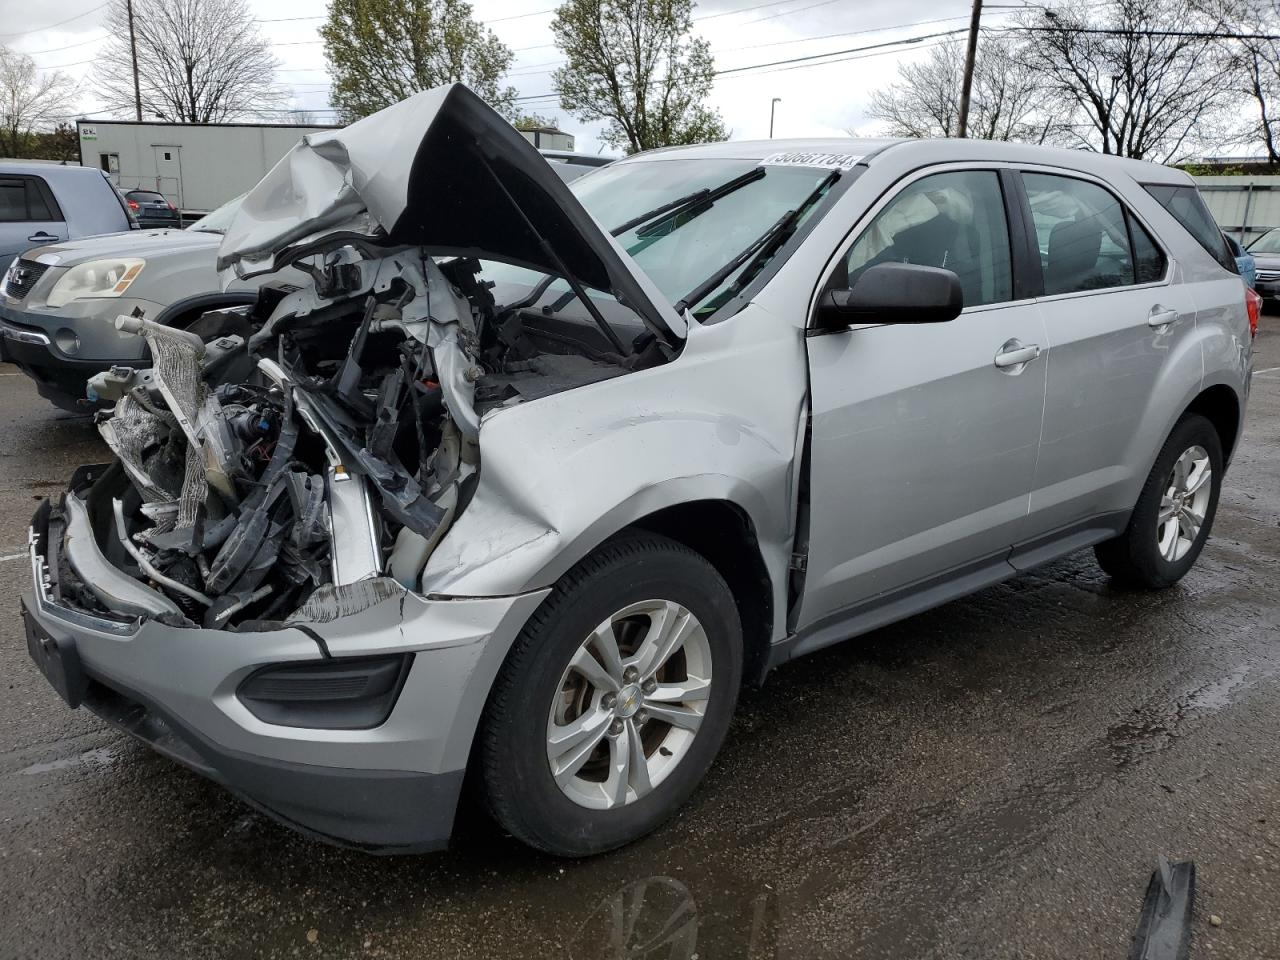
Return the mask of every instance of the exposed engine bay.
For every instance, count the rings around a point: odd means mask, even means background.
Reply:
[[[253,308],[207,313],[186,330],[167,327],[138,316],[117,318],[117,328],[147,338],[153,362],[151,369],[115,368],[91,380],[91,389],[116,405],[98,415],[98,430],[118,459],[54,507],[56,524],[67,530],[68,548],[61,556],[76,576],[61,575],[64,599],[93,614],[121,617],[150,616],[172,624],[221,628],[286,620],[311,598],[363,580],[386,577],[416,591],[426,559],[468,501],[478,476],[480,419],[489,411],[666,361],[669,354],[654,337],[641,337],[622,354],[589,325],[553,327],[528,308],[538,295],[499,308],[475,258],[431,258],[419,247],[391,249],[350,241],[303,266],[315,282],[303,288],[267,283]]]

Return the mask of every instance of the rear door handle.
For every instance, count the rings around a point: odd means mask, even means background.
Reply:
[[[1041,355],[1041,348],[1038,344],[1023,345],[1020,341],[1013,339],[1003,344],[994,359],[994,363],[997,368],[1003,369],[1019,367],[1036,359]]]
[[[1150,327],[1162,327],[1171,324],[1177,320],[1179,315],[1177,310],[1165,308],[1159,305],[1155,305],[1151,310],[1147,321]]]
[[[27,240],[30,242],[37,243],[52,242],[57,240],[57,237],[41,231],[28,237]]]

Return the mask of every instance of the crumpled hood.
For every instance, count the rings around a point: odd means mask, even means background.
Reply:
[[[135,230],[76,239],[49,245],[30,252],[27,258],[54,266],[71,266],[97,259],[124,256],[150,258],[198,249],[213,250],[222,239],[218,234],[177,229],[159,229],[155,230]]]
[[[331,247],[355,233],[385,246],[420,245],[438,256],[470,256],[507,262],[545,272],[561,274],[561,265],[586,286],[609,291],[637,312],[653,332],[669,340],[682,339],[687,327],[649,280],[588,213],[534,147],[465,85],[454,84],[419,93],[342,129],[306,135],[246,196],[219,249],[217,265],[224,287],[235,279],[270,272],[324,248],[326,235],[333,234]]]

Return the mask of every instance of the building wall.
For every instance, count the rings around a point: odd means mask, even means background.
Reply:
[[[1224,231],[1246,244],[1271,229],[1280,226],[1280,176],[1255,175],[1233,176],[1214,175],[1194,177],[1209,208]]]
[[[521,135],[539,149],[569,151],[575,150],[573,135],[557,130],[537,129],[539,130],[521,130]]]
[[[121,189],[140,188],[157,190],[184,211],[206,212],[250,189],[304,134],[330,128],[315,126],[141,123],[118,121],[77,121],[82,165],[104,168]]]

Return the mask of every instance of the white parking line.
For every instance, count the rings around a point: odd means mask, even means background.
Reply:
[[[16,554],[0,557],[0,562],[6,562],[25,558],[30,555],[27,553],[19,553]]]

